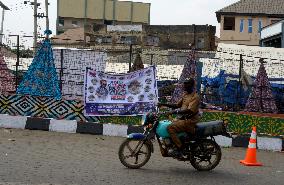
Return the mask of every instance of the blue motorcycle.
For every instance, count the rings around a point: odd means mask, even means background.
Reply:
[[[124,140],[119,149],[118,155],[120,160],[123,165],[129,168],[136,169],[143,167],[149,160],[154,150],[153,143],[156,137],[158,142],[162,156],[165,157],[172,157],[168,155],[168,151],[174,147],[174,145],[166,128],[172,123],[170,120],[161,120],[162,114],[152,113],[143,116],[144,133],[133,133],[129,135],[126,140]],[[208,171],[214,169],[219,164],[222,155],[220,146],[215,142],[214,136],[221,135],[228,137],[232,137],[226,130],[227,121],[213,121],[211,122],[197,123],[194,135],[186,133],[179,133],[179,137],[185,147],[182,153],[182,157],[175,158],[180,161],[189,161],[194,168],[200,171]]]

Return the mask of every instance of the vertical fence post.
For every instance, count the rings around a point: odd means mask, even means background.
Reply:
[[[15,89],[17,89],[19,82],[18,81],[19,77],[18,79],[18,74],[19,60],[20,56],[18,55],[20,55],[19,46],[20,48],[19,43],[19,35],[17,35],[17,54],[16,69],[16,80],[15,78],[16,82],[15,81],[16,85],[15,83],[16,87]]]
[[[243,63],[243,56],[244,55],[240,54],[239,70],[239,82],[237,88],[237,110],[239,110],[241,106],[241,92],[242,84],[241,79],[242,75]]]
[[[60,52],[60,89],[62,94],[62,91],[63,87],[61,86],[63,86],[62,82],[63,72],[63,62],[64,58],[62,57],[64,57],[63,53],[63,49],[61,49]]]
[[[130,47],[130,54],[129,67],[129,73],[131,70],[132,56],[133,50],[133,45],[131,42]]]
[[[154,54],[153,53],[149,55],[151,55],[151,60],[150,64],[152,67],[153,63],[153,58]]]

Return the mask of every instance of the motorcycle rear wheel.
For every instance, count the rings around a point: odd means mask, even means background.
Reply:
[[[209,171],[215,168],[219,163],[222,155],[220,146],[214,141],[213,140],[205,139],[206,140],[202,140],[195,143],[191,149],[190,163],[196,170],[201,171]],[[214,160],[211,159],[214,158]]]
[[[140,168],[146,164],[149,160],[151,156],[151,147],[146,143],[142,144],[142,140],[126,139],[121,145],[118,152],[119,158],[122,164],[127,167],[132,169],[136,169]],[[140,162],[139,161],[139,157],[142,157],[140,156],[144,156]],[[140,151],[134,151],[136,147],[136,150],[140,149],[138,150]]]

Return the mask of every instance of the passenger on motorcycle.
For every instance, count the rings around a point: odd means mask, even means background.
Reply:
[[[199,108],[200,104],[200,100],[199,96],[195,91],[195,83],[194,79],[191,78],[191,79],[184,81],[183,85],[184,91],[183,97],[179,100],[177,104],[167,104],[159,103],[158,106],[165,106],[170,108],[174,108],[174,110],[172,111],[166,112],[166,115],[177,114],[177,116],[175,120],[173,120],[173,124],[172,124],[168,127],[168,131],[174,144],[175,144],[176,148],[170,149],[168,152],[169,155],[178,157],[182,155],[182,153],[183,147],[181,142],[177,135],[178,133],[182,132],[186,132],[192,134],[194,134],[196,125],[200,120]]]

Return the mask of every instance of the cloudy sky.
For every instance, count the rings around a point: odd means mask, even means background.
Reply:
[[[217,26],[217,37],[219,34],[219,28],[215,13],[218,10],[226,6],[238,1],[238,0],[169,0],[133,0],[136,2],[144,2],[151,3],[151,24],[158,25],[187,25],[192,24],[201,25],[208,24],[212,25]],[[33,35],[33,6],[29,5],[24,5],[24,0],[0,0],[12,10],[6,11],[5,15],[4,30],[4,34],[8,34]],[[57,0],[49,0],[50,4],[49,8],[50,18],[50,26],[51,30],[55,33],[56,20],[57,8]],[[45,25],[45,19],[39,19],[39,27],[38,32],[43,33]],[[44,13],[45,9],[44,4],[44,0],[38,0],[41,5],[38,11],[40,13]],[[33,38],[23,38],[21,40],[22,44],[28,43]],[[13,42],[12,38],[4,38],[4,42],[10,39],[12,43]]]

